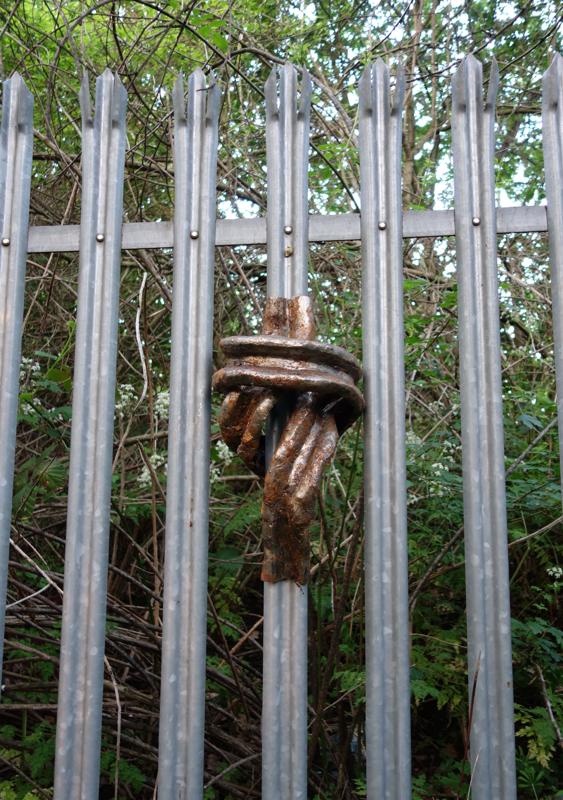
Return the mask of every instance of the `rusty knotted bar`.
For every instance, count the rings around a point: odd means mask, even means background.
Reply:
[[[266,304],[262,335],[231,337],[221,340],[221,347],[227,359],[226,366],[214,374],[213,389],[226,394],[219,420],[224,441],[257,475],[264,476],[263,521],[264,555],[262,579],[267,582],[290,580],[300,584],[306,584],[309,570],[309,551],[308,534],[323,473],[333,456],[339,436],[354,422],[363,409],[363,397],[355,385],[361,376],[361,367],[354,357],[339,347],[316,342],[311,299],[305,295],[292,298],[269,298]],[[289,415],[269,466],[265,470],[265,438],[263,429],[270,413],[280,401],[289,404]]]

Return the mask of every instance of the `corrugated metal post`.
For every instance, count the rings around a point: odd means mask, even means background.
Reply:
[[[459,336],[464,495],[469,687],[470,709],[471,789],[474,800],[508,800],[516,797],[510,613],[501,379],[494,170],[494,123],[498,68],[493,61],[487,100],[483,103],[482,66],[472,55],[461,64],[453,80],[452,121],[454,167],[456,237],[459,290]]]
[[[366,400],[364,485],[365,489],[366,674],[367,797],[379,800],[403,800],[411,795],[407,521],[406,516],[405,415],[401,171],[402,111],[405,84],[403,71],[398,72],[395,92],[391,98],[389,69],[379,60],[366,69],[360,81],[360,112],[359,135],[361,183],[361,209],[364,391]]]
[[[265,800],[305,800],[307,793],[307,589],[287,581],[264,584],[264,641],[262,735],[262,795]],[[308,74],[304,71],[301,82],[301,94],[298,102],[296,69],[288,64],[272,72],[265,86],[268,183],[267,237],[268,251],[268,267],[267,290],[269,297],[290,297],[308,294],[308,184],[307,180],[311,84]],[[270,453],[279,434],[281,420],[273,420],[269,440]]]
[[[209,477],[209,453],[213,318],[213,274],[214,270],[216,174],[219,103],[219,87],[213,83],[208,89],[203,72],[197,70],[189,77],[187,112],[182,77],[178,78],[174,90],[175,135],[174,140],[175,186],[174,247],[170,417],[169,421],[163,643],[159,755],[159,799],[164,800],[195,800],[203,795],[204,718],[207,593]]]
[[[563,488],[563,56],[556,54],[543,79],[543,105],[542,110],[544,161],[546,182],[547,210],[550,256],[554,346],[557,388],[557,399],[560,446],[561,479]]]
[[[17,73],[3,84],[2,121],[0,131],[0,525],[0,688],[1,686],[6,596],[17,416],[25,272],[26,265],[33,137],[33,100],[21,77]]]
[[[63,614],[55,768],[55,800],[95,800],[98,796],[101,732],[108,551],[120,271],[125,132],[126,93],[118,77],[107,70],[96,80],[96,106],[93,118],[86,78],[81,91],[83,161],[80,259],[76,338]]]

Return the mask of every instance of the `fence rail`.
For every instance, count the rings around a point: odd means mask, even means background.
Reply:
[[[268,168],[268,210],[266,219],[216,220],[215,195],[220,90],[199,71],[189,76],[187,107],[181,78],[174,87],[174,152],[176,199],[173,222],[122,223],[126,92],[109,70],[97,79],[94,110],[85,84],[81,92],[83,149],[81,226],[28,227],[32,158],[32,99],[18,74],[4,83],[0,148],[0,642],[3,636],[13,476],[26,253],[80,251],[80,264],[55,775],[55,800],[93,800],[98,794],[120,262],[121,249],[174,248],[171,377],[160,730],[159,797],[163,800],[203,797],[209,440],[214,246],[268,244],[268,296],[289,297],[307,294],[307,242],[361,240],[363,267],[363,342],[365,375],[366,709],[368,797],[374,800],[403,800],[410,795],[410,732],[402,264],[402,238],[455,236],[457,250],[466,563],[469,696],[472,700],[471,791],[474,800],[516,798],[508,568],[496,240],[499,233],[549,231],[559,425],[563,425],[563,61],[557,55],[543,78],[543,112],[547,207],[495,208],[494,119],[498,74],[494,64],[485,100],[481,64],[469,55],[453,77],[452,119],[455,210],[401,211],[401,126],[404,79],[399,71],[393,92],[388,68],[380,61],[367,68],[360,82],[359,135],[362,215],[308,216],[307,187],[310,87],[308,75],[288,65],[273,72],[265,87]],[[263,796],[269,800],[296,800],[307,796],[307,597],[301,586],[285,581],[264,586]],[[271,419],[267,438],[272,451],[282,419]]]
[[[328,215],[309,215],[309,242],[357,241],[361,239],[361,220],[358,212]],[[406,211],[402,214],[403,221],[402,236],[406,238],[429,238],[455,235],[454,210]],[[264,218],[217,219],[216,246],[261,245],[267,244],[267,224]],[[31,226],[29,230],[28,253],[75,252],[79,250],[80,227],[76,225],[58,226]],[[174,244],[173,222],[146,222],[142,223],[123,223],[122,247],[127,250],[159,248],[172,248]],[[548,230],[546,206],[517,206],[497,208],[497,230],[498,234],[513,233],[544,232]]]

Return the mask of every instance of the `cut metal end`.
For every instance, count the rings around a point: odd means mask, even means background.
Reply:
[[[358,83],[359,107],[360,114],[369,115],[372,111],[371,82],[371,67],[369,64],[363,71]]]
[[[93,125],[93,109],[89,86],[88,74],[84,69],[82,77],[79,98],[83,124],[86,125]]]
[[[191,72],[188,78],[188,93],[199,91],[204,91],[206,87],[206,80],[204,72],[201,68],[197,68],[192,72]]]
[[[269,76],[264,85],[264,89],[266,105],[266,113],[267,117],[274,117],[278,115],[279,111],[278,82],[278,68],[274,67],[271,71]]]
[[[124,122],[127,103],[127,92],[118,74],[117,73],[113,74],[108,70],[112,78],[112,120],[116,125]]]
[[[483,64],[473,54],[469,54],[461,62],[452,79],[452,106],[462,111],[466,109],[470,95],[475,96],[480,104],[482,102],[483,88]],[[494,110],[495,106],[499,83],[499,72],[497,60],[492,58],[487,93],[483,108],[487,111]]]
[[[477,87],[477,91],[482,91],[482,64],[473,54],[469,54],[460,63],[452,78],[452,106],[462,111],[466,109],[468,102],[470,93]]]
[[[374,100],[377,94],[383,93],[384,97],[389,97],[389,109],[392,114],[398,114],[402,112],[406,85],[404,65],[397,65],[395,89],[391,92],[390,82],[391,74],[389,67],[379,56],[374,62],[366,67],[359,81],[360,113],[369,115],[373,112],[375,104]]]
[[[290,62],[286,62],[280,66],[278,70],[280,89],[280,94],[287,94],[296,91],[297,81],[297,71],[294,65]]]
[[[33,124],[33,97],[26,85],[21,75],[16,70],[10,78],[3,82],[4,109],[10,108],[9,117],[12,123],[23,129]],[[9,96],[9,101],[5,100]]]
[[[478,75],[482,75],[482,63],[473,53],[469,53],[462,61],[461,68],[465,70],[468,74],[472,72]]]
[[[301,116],[307,116],[310,110],[312,91],[312,84],[310,76],[307,70],[303,68],[301,75],[301,79],[299,88],[300,94],[298,104],[298,114]]]
[[[96,78],[96,107],[93,111],[88,86],[88,81],[86,75],[83,76],[80,94],[80,102],[84,124],[92,124],[96,111],[109,103],[112,122],[116,125],[123,125],[125,121],[125,113],[127,102],[127,93],[117,73],[114,73],[108,67]]]
[[[172,95],[175,123],[180,124],[185,123],[187,119],[186,110],[186,105],[184,87],[184,78],[183,73],[179,73],[173,86]]]
[[[308,72],[304,67],[299,74],[296,67],[288,62],[282,65],[274,67],[264,85],[267,117],[276,117],[280,112],[281,106],[289,104],[294,106],[300,119],[309,115],[312,90],[312,82]]]
[[[188,76],[188,99],[186,104],[183,76],[179,74],[173,90],[173,99],[175,118],[178,124],[185,124],[192,118],[201,120],[202,116],[208,122],[213,124],[218,120],[220,91],[213,72],[206,76],[201,68],[197,68]]]
[[[543,75],[542,84],[542,97],[544,107],[556,108],[559,103],[560,92],[563,92],[563,57],[557,53],[553,58],[550,65]]]
[[[207,77],[206,100],[206,121],[209,123],[215,123],[218,119],[220,107],[220,99],[221,93],[219,83],[217,82],[215,74],[211,71]]]
[[[395,86],[391,99],[391,105],[392,113],[398,114],[402,113],[406,88],[406,73],[404,64],[400,63],[397,67],[396,71]]]
[[[372,64],[371,67],[374,82],[380,80],[385,80],[389,75],[389,69],[387,65],[383,59],[379,55]]]
[[[187,89],[188,93],[186,111],[186,120],[188,125],[196,123],[200,123],[205,114],[205,75],[201,69],[197,68],[188,76]]]
[[[499,69],[497,60],[493,57],[491,65],[487,95],[485,105],[485,110],[494,110],[496,104],[496,100],[499,84]]]

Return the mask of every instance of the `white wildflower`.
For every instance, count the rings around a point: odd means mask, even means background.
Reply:
[[[547,574],[556,579],[560,579],[563,578],[563,568],[557,565],[556,566],[548,567],[546,570]]]
[[[154,404],[154,414],[162,420],[167,420],[169,416],[170,394],[169,390],[162,390],[157,392]]]
[[[140,488],[145,489],[150,487],[152,482],[152,478],[151,473],[147,465],[143,465],[143,467],[140,473],[137,478],[137,483]]]
[[[446,472],[448,472],[448,468],[446,464],[438,462],[431,464],[431,467],[432,470],[436,476],[441,476],[441,473]]]
[[[149,488],[152,483],[152,473],[163,467],[165,474],[167,466],[166,457],[162,453],[154,452],[148,458],[149,463],[152,468],[152,471],[147,464],[144,464],[137,478],[137,483],[140,488],[145,489]]]
[[[120,384],[118,391],[118,398],[115,405],[116,412],[122,417],[129,411],[132,409],[137,399],[137,395],[133,386],[129,384]]]
[[[226,443],[220,439],[216,445],[216,450],[220,461],[226,466],[232,463],[233,458],[233,454]]]
[[[155,471],[162,466],[166,464],[166,457],[162,454],[157,452],[153,452],[149,457],[149,461],[151,465]]]
[[[408,430],[406,433],[406,445],[416,446],[420,445],[422,442],[420,437],[412,430]]]
[[[41,368],[39,363],[28,357],[22,356],[21,360],[20,369],[20,382],[24,382],[30,375],[32,379],[40,372]]]

